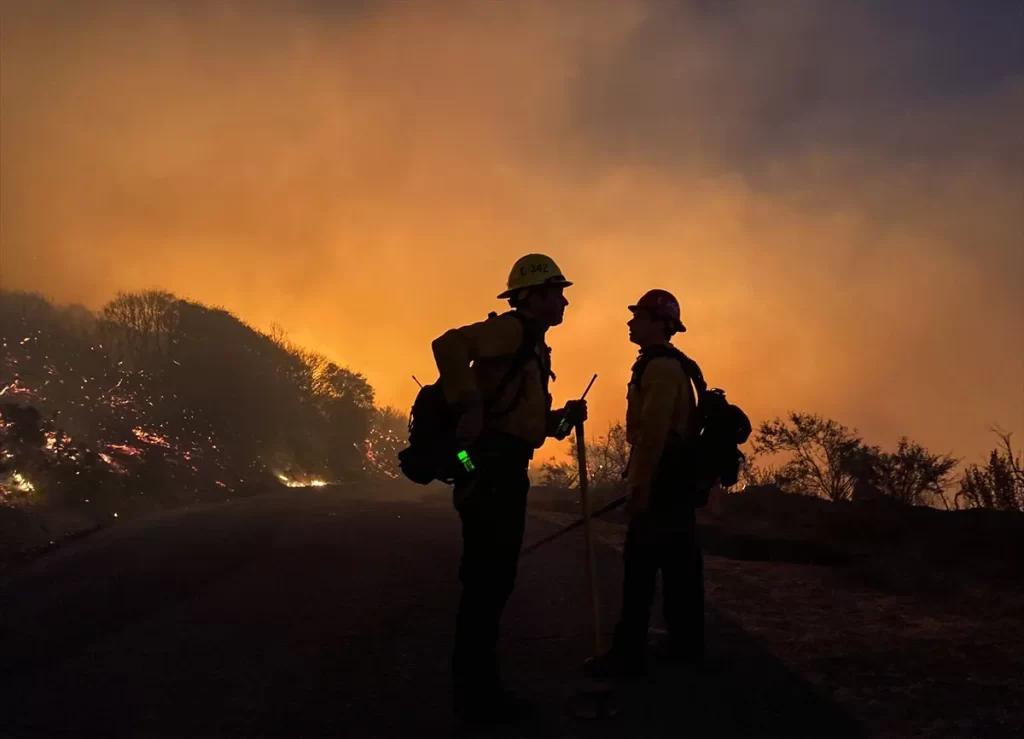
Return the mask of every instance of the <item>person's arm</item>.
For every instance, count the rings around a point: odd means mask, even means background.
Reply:
[[[439,373],[441,386],[448,401],[468,407],[482,402],[475,376],[470,366],[475,360],[515,353],[523,341],[523,326],[515,316],[505,315],[450,330],[432,342],[432,350]]]
[[[640,418],[638,438],[633,446],[628,475],[628,489],[630,497],[630,510],[635,512],[646,511],[649,505],[650,487],[663,452],[670,428],[673,413],[679,394],[678,362],[671,358],[660,358],[651,361],[644,373],[641,386],[643,401]]]

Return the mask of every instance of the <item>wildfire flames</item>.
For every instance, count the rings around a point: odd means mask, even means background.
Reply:
[[[12,486],[17,492],[30,493],[35,490],[34,486],[19,472],[16,471],[11,474],[10,479]]]
[[[381,424],[372,426],[365,447],[365,454],[367,467],[376,470],[385,477],[395,479],[400,476],[395,469],[393,461],[398,451],[405,445],[407,438],[403,432],[385,426]]]
[[[132,429],[132,433],[140,440],[146,443],[167,448],[171,448],[171,445],[165,437],[155,433],[147,432],[140,428],[137,427]]]
[[[370,416],[366,439],[352,444],[356,454],[326,458],[322,452],[303,458],[304,447],[273,439],[237,440],[231,404],[239,401],[225,394],[223,381],[216,392],[203,391],[185,363],[157,351],[145,357],[149,368],[140,367],[134,335],[124,325],[107,346],[95,339],[103,334],[94,327],[69,334],[54,320],[40,331],[26,325],[32,316],[16,300],[4,315],[6,336],[0,336],[4,351],[0,361],[0,504],[18,504],[48,496],[55,484],[76,490],[72,499],[84,501],[95,486],[120,485],[132,497],[155,489],[200,491],[218,488],[232,493],[241,486],[273,479],[289,488],[319,488],[358,473],[396,477],[395,458],[406,439],[405,414],[381,410],[365,402],[357,407]],[[330,386],[311,364],[319,404],[343,397],[344,385]],[[334,433],[329,412],[297,421],[316,431]],[[307,356],[286,344],[275,344],[264,336],[271,349],[260,349],[259,341],[241,336],[261,351],[281,351],[290,360]],[[281,388],[283,393],[302,392],[305,385],[298,384]],[[178,398],[183,387],[195,397]],[[195,308],[204,320],[210,319],[204,309]],[[344,378],[335,366],[332,378]]]
[[[15,379],[15,381],[0,388],[0,396],[8,395],[26,395],[31,396],[33,391],[21,385],[19,379]]]
[[[313,479],[301,481],[291,479],[282,474],[278,474],[277,477],[279,481],[287,487],[295,488],[324,487],[331,483],[320,479]]]

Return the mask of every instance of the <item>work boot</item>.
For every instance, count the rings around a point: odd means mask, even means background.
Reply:
[[[585,662],[583,668],[585,673],[592,678],[598,679],[643,677],[647,672],[647,662],[646,655],[641,652],[628,652],[614,647],[604,654],[589,658]]]

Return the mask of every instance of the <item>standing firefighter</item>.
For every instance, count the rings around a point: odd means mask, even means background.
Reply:
[[[687,663],[701,664],[704,654],[704,598],[701,554],[696,542],[694,491],[697,485],[692,431],[697,420],[696,399],[685,357],[670,342],[672,335],[686,331],[680,320],[680,307],[673,295],[663,290],[652,290],[628,308],[634,316],[628,323],[630,341],[641,348],[627,392],[627,437],[633,449],[628,470],[628,509],[631,514],[624,549],[624,576],[621,617],[614,634],[612,648],[605,654],[587,661],[587,672],[598,677],[639,675],[646,671],[649,621],[659,568],[662,572],[664,616],[668,631],[665,654]]]
[[[514,586],[525,521],[530,460],[549,435],[564,438],[576,422],[586,418],[586,401],[572,401],[559,411],[552,411],[548,383],[551,377],[550,350],[544,341],[547,329],[561,324],[567,303],[562,290],[571,285],[551,258],[534,253],[516,261],[500,299],[508,299],[512,310],[445,333],[432,343],[445,400],[455,408],[455,436],[463,469],[452,475],[454,501],[462,522],[463,552],[459,573],[463,589],[457,617],[455,645],[452,662],[456,711],[469,719],[499,721],[515,718],[522,707],[500,684],[496,652],[501,614]]]

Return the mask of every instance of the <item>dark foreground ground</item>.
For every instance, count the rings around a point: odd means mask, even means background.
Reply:
[[[0,730],[4,735],[135,736],[229,735],[442,736],[453,733],[447,669],[458,590],[459,528],[445,490],[361,485],[263,496],[121,524],[73,542],[8,575],[0,583],[0,651],[4,689],[0,690]],[[567,700],[588,686],[577,667],[590,652],[585,601],[582,537],[577,531],[522,560],[517,589],[506,612],[504,646],[507,683],[540,705],[536,719],[509,735],[851,736],[858,726],[770,655],[755,638],[712,608],[707,611],[709,646],[721,664],[718,672],[698,678],[685,672],[658,672],[645,681],[620,689],[621,713],[610,721],[579,721],[566,711]],[[603,544],[598,550],[604,631],[614,625],[621,566],[618,553]],[[551,531],[553,524],[530,518],[527,543]]]
[[[854,717],[869,736],[944,739],[948,737],[1024,737],[1024,630],[1020,627],[1024,605],[1024,514],[974,510],[950,512],[866,502],[862,504],[837,504],[778,491],[746,489],[698,512],[699,536],[705,551],[705,578],[709,602],[828,699]],[[579,504],[572,491],[532,490],[535,514],[558,525],[576,520]],[[594,522],[595,534],[608,546],[621,549],[626,533],[625,517],[612,513]]]

